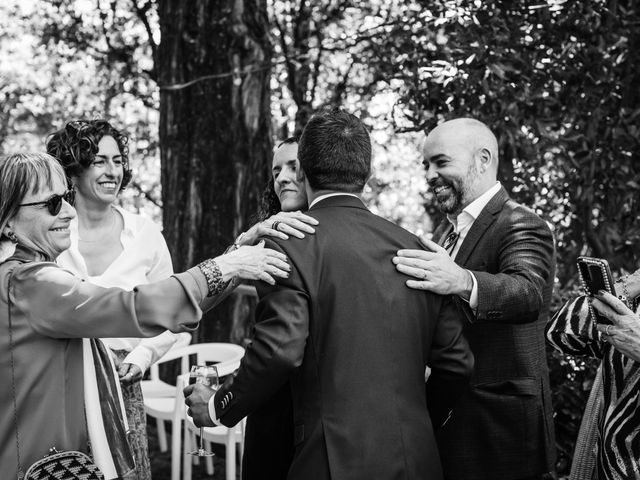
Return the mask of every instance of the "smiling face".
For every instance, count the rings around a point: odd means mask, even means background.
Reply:
[[[303,183],[297,180],[297,171],[299,168],[299,163],[297,159],[298,147],[298,143],[285,143],[278,148],[274,154],[272,166],[272,174],[274,182],[274,189],[280,201],[282,211],[305,210],[307,205],[307,198]]]
[[[463,209],[497,183],[498,155],[498,145],[496,137],[486,125],[472,118],[460,118],[443,123],[430,132],[425,141],[423,149],[424,158],[423,163],[427,171],[427,180],[430,188],[434,193],[441,210],[448,215],[458,215]]]
[[[474,142],[453,122],[448,122],[438,127],[430,133],[424,143],[423,152],[424,157],[423,164],[426,168],[428,185],[435,195],[437,203],[443,212],[450,215],[457,215],[479,195],[484,182],[482,173],[486,171]]]
[[[426,142],[424,152],[424,165],[427,170],[427,179],[429,187],[435,194],[437,203],[442,211],[447,214],[456,215],[474,199],[473,186],[478,176],[478,171],[473,159],[473,154],[463,147],[448,146]]]
[[[12,231],[17,236],[19,244],[43,253],[51,259],[55,259],[59,254],[70,247],[70,235],[69,224],[76,215],[75,209],[63,199],[60,211],[56,216],[50,214],[46,205],[21,206],[14,217],[7,224],[6,229]],[[46,201],[53,195],[63,195],[67,190],[66,179],[60,176],[54,176],[52,188],[41,186],[36,193],[29,191],[22,200],[21,204]]]
[[[82,173],[73,179],[76,189],[79,203],[95,203],[110,204],[114,203],[120,190],[124,172],[122,155],[114,138],[110,136],[104,136],[98,144],[98,150],[93,161],[90,166],[82,171]]]

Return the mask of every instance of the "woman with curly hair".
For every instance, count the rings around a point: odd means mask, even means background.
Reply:
[[[71,223],[71,247],[58,257],[58,263],[84,279],[104,287],[118,287],[131,290],[134,286],[167,278],[173,274],[172,262],[166,243],[158,226],[143,216],[131,213],[116,205],[118,195],[127,185],[132,177],[128,159],[128,138],[106,120],[73,120],[47,138],[47,152],[58,160],[76,191],[77,220]],[[129,338],[102,339],[112,353],[121,385],[129,431],[128,439],[136,467],[136,479],[151,479],[146,430],[146,418],[140,382],[146,369],[166,353],[180,337],[167,331],[149,339]],[[99,401],[87,401],[87,414],[91,413]]]

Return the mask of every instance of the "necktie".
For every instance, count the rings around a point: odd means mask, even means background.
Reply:
[[[443,248],[450,254],[452,253],[459,237],[459,233],[454,231],[452,231],[452,232],[448,234],[443,244]]]

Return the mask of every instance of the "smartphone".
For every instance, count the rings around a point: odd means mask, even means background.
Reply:
[[[590,296],[597,294],[599,290],[604,290],[616,296],[611,273],[608,263],[605,259],[582,256],[578,258],[578,266],[581,283],[586,294]],[[594,310],[590,303],[589,307],[591,314],[597,323],[608,324],[612,324],[609,320]]]

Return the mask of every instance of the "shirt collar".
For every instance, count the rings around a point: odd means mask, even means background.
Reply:
[[[330,193],[321,195],[315,198],[308,207],[309,209],[320,201],[327,198],[335,196],[351,196],[356,198],[360,198],[358,195],[350,193],[342,192],[336,192],[334,193]]]
[[[470,222],[463,222],[466,223],[472,223],[480,214],[489,202],[501,189],[501,184],[498,180],[493,186],[465,207],[459,215],[455,217],[453,216],[447,215],[447,219],[453,226],[455,231],[458,231],[457,227],[459,222],[457,220],[461,217],[470,219]]]

